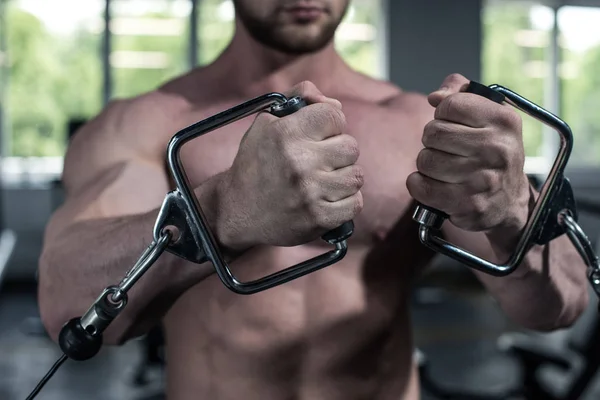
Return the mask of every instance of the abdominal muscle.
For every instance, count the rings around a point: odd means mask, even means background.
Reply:
[[[168,400],[215,399],[304,399],[317,400],[356,399],[407,400],[418,399],[418,385],[412,361],[412,341],[407,299],[409,279],[396,270],[369,264],[368,249],[355,244],[340,263],[270,290],[249,296],[237,295],[225,288],[214,275],[193,288],[181,297],[166,317]],[[314,256],[328,250],[319,246],[301,246],[292,248],[263,248],[252,250],[231,267],[242,281],[258,278]]]

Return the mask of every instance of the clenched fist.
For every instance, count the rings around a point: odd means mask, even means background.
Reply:
[[[523,170],[525,158],[522,137],[522,123],[519,115],[509,105],[501,105],[478,95],[464,92],[470,81],[459,75],[450,75],[439,90],[429,95],[428,100],[435,109],[434,119],[425,126],[422,141],[424,146],[417,158],[417,171],[408,177],[407,186],[411,196],[423,204],[445,212],[455,226],[468,231],[487,231],[495,228],[506,227],[519,231],[526,225],[529,209],[530,193],[528,180]]]
[[[360,190],[363,184],[363,171],[356,163],[359,156],[358,144],[353,137],[345,133],[345,118],[340,103],[336,100],[325,97],[313,84],[306,82],[294,87],[289,96],[297,95],[305,99],[308,105],[293,114],[280,118],[267,113],[260,113],[242,140],[232,167],[224,175],[225,181],[219,213],[228,217],[221,229],[221,241],[234,250],[242,250],[257,245],[294,246],[314,240],[326,232],[354,218],[362,210],[362,197]]]

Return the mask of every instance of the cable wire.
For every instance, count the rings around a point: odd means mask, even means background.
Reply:
[[[64,353],[55,363],[50,369],[47,373],[40,381],[38,384],[25,400],[33,400],[46,384],[49,381],[59,368],[68,358]]]

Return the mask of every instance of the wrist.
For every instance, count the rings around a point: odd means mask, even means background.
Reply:
[[[231,197],[227,195],[230,193],[231,181],[230,170],[226,171],[214,176],[195,189],[195,193],[202,208],[209,227],[220,250],[227,259],[234,258],[245,250],[251,246],[242,242],[240,233],[241,230],[238,224],[231,224],[233,214],[230,210]]]
[[[507,258],[511,256],[522,234],[537,200],[537,193],[530,183],[526,175],[523,173],[523,181],[520,189],[512,205],[512,211],[503,222],[486,233],[494,250],[503,258]]]

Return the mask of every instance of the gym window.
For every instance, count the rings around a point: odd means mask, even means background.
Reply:
[[[97,114],[110,98],[133,96],[153,88],[194,66],[210,63],[227,44],[233,33],[233,9],[231,0],[56,0],[50,2],[39,0],[0,0],[0,123],[2,146],[4,183],[38,180],[43,181],[60,176],[68,136],[79,124]],[[571,164],[600,165],[600,81],[593,67],[600,63],[600,9],[565,6],[555,9],[533,2],[487,0],[482,11],[483,37],[482,81],[502,83],[555,112],[569,122],[576,136]],[[387,0],[354,0],[336,37],[336,46],[351,66],[371,76],[386,79],[388,49],[384,38],[385,18],[382,8]],[[531,171],[546,170],[556,151],[556,135],[528,118],[524,118],[524,125],[527,167]]]
[[[600,8],[568,6],[553,8],[531,1],[501,1],[487,0],[482,16],[484,26],[483,35],[482,78],[484,82],[501,84],[518,91],[522,95],[552,111],[570,124],[575,137],[575,145],[569,166],[600,166],[600,79],[597,73],[597,67],[600,63]],[[527,156],[526,168],[529,172],[546,173],[555,157],[558,147],[558,135],[530,117],[523,117],[524,142]]]
[[[44,182],[58,178],[62,171],[62,160],[70,135],[83,122],[96,115],[111,98],[131,97],[153,89],[175,76],[196,65],[204,65],[214,60],[227,44],[233,34],[233,6],[230,0],[52,0],[0,0],[0,125],[2,141],[2,167],[3,183]],[[380,1],[354,0],[336,37],[336,45],[350,65],[367,74],[378,77],[384,77],[380,23]]]

